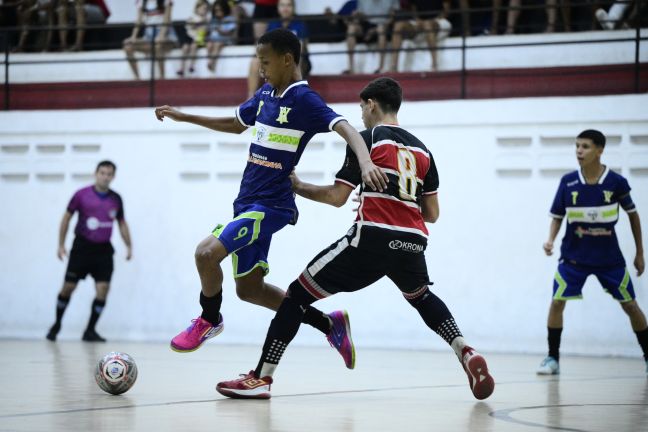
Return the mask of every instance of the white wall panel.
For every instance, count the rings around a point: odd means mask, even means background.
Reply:
[[[113,187],[123,196],[134,243],[134,260],[125,263],[123,245],[116,229],[112,240],[117,250],[112,292],[98,328],[108,339],[167,340],[199,314],[199,283],[192,259],[195,246],[217,223],[229,220],[245,161],[248,137],[217,133],[191,125],[155,120],[152,109],[0,112],[0,198],[5,208],[0,214],[0,337],[43,337],[54,318],[55,299],[66,265],[56,259],[58,222],[72,193],[89,182],[96,163],[107,157],[119,165]],[[575,168],[573,137],[584,128],[599,128],[612,137],[603,159],[629,179],[640,214],[648,214],[648,95],[577,98],[556,98],[404,103],[400,123],[421,138],[432,150],[440,173],[441,219],[432,226],[427,254],[434,292],[446,301],[470,343],[484,350],[544,352],[546,315],[557,257],[545,258],[541,248],[549,227],[548,210],[561,174]],[[348,308],[360,356],[364,346],[444,348],[444,343],[429,330],[393,286],[385,280],[357,294],[343,294],[318,303],[323,310]],[[563,351],[578,353],[640,355],[635,337],[621,308],[590,279],[585,287],[585,300],[570,303],[566,309]],[[354,216],[351,203],[340,209],[299,200],[301,216],[298,226],[285,228],[273,239],[268,281],[285,288],[314,254],[346,232]],[[273,313],[236,299],[228,259],[224,264],[226,275],[223,310],[227,330],[217,339],[224,343],[261,343]],[[316,135],[297,169],[305,178],[318,183],[330,182],[342,162],[345,148],[336,134]],[[66,313],[61,338],[78,338],[85,326],[94,292],[90,281],[82,281]],[[617,225],[622,247],[629,264],[634,256],[634,244],[626,216]],[[360,128],[358,104],[341,104],[333,107]],[[296,339],[301,344],[326,344],[318,332],[305,328]],[[645,277],[633,279],[641,307],[648,309]],[[231,115],[232,109],[187,108],[193,112],[209,115]]]

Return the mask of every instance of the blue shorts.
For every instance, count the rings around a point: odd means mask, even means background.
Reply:
[[[224,225],[219,224],[211,233],[218,238],[232,257],[232,261],[234,278],[239,278],[252,272],[256,267],[260,267],[265,275],[269,273],[268,256],[272,235],[294,220],[294,212],[290,210],[275,209],[259,205],[251,205],[246,207],[230,222]]]
[[[553,288],[553,300],[560,300],[582,299],[582,289],[588,276],[592,274],[596,276],[605,291],[621,302],[627,302],[635,299],[635,294],[628,270],[625,266],[608,269],[585,268],[575,266],[565,262],[560,262],[554,279]]]

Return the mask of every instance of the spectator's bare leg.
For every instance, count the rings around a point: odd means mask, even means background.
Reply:
[[[375,72],[375,73],[379,73],[383,70],[387,44],[386,28],[384,24],[381,24],[377,26],[378,41],[379,59],[379,65]]]
[[[571,7],[570,0],[561,0],[561,11],[563,22],[563,27],[565,32],[570,32],[571,30]]]
[[[159,79],[165,79],[165,57],[169,50],[168,45],[164,42],[159,42],[155,44],[156,55],[158,64],[159,75],[160,73]]]
[[[85,35],[86,16],[84,8],[85,0],[76,0],[75,5],[76,23],[77,27],[75,44],[72,48],[72,51],[81,51],[83,47],[83,43]]]
[[[24,5],[20,5],[18,9],[18,23],[22,28],[17,46],[14,48],[14,52],[20,52],[24,50],[27,39],[29,32],[30,19],[35,11],[29,4]]]
[[[556,14],[557,0],[546,0],[546,5],[547,25],[545,31],[547,33],[553,33],[555,30]]]
[[[181,49],[182,51],[180,66],[177,72],[177,75],[182,76],[184,76],[185,72],[185,68],[187,57],[189,56],[190,46],[189,44],[183,44]]]
[[[496,35],[498,32],[499,20],[501,5],[501,0],[493,0],[492,5],[491,29],[491,34]]]
[[[505,34],[515,34],[515,29],[520,13],[521,0],[510,0],[509,4],[509,8],[507,14],[507,26]]]
[[[255,56],[250,63],[250,67],[248,77],[248,98],[251,98],[260,86],[259,61]]]
[[[431,57],[431,70],[434,71],[438,70],[438,59],[437,42],[437,38],[439,27],[435,20],[426,20],[422,22],[422,28],[425,33],[426,40],[430,51]]]
[[[189,59],[190,57],[189,66],[189,72],[192,73],[194,72],[195,68],[196,59],[197,55],[197,51],[198,47],[196,42],[192,42],[190,46]]]
[[[391,64],[389,71],[394,72],[398,72],[398,62],[399,58],[400,50],[402,46],[403,36],[403,32],[405,28],[408,23],[405,21],[399,21],[395,23],[392,35],[392,41]]]
[[[123,46],[127,59],[135,78],[138,80],[140,79],[139,71],[138,70],[137,61],[135,55],[135,47],[134,43],[130,42],[124,42]]]
[[[209,60],[207,67],[211,72],[215,72],[216,68],[217,61],[221,51],[224,46],[224,44],[220,42],[210,42],[208,46],[208,50]]]
[[[66,2],[60,2],[57,8],[58,24],[60,28],[59,31],[60,46],[61,50],[66,50],[67,48],[68,24],[69,26],[68,19],[67,6]]]
[[[469,10],[470,6],[469,4],[469,0],[459,0],[462,18],[462,25],[463,29],[462,30],[464,36],[467,37],[471,35],[470,11]]]
[[[359,33],[360,28],[359,24],[355,21],[349,23],[347,31],[347,35],[346,42],[347,46],[348,62],[348,68],[346,72],[350,74],[354,74],[354,54],[356,46],[356,37]]]
[[[49,2],[41,6],[46,16],[46,22],[48,27],[46,33],[44,44],[43,43],[42,51],[46,51],[50,49],[52,39],[53,29],[55,25],[56,20],[55,19],[54,2]]]

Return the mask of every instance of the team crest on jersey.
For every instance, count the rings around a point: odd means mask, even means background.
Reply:
[[[257,141],[261,141],[265,138],[267,134],[267,129],[261,126],[256,129],[256,137]]]
[[[572,199],[572,205],[575,205],[577,201],[578,193],[579,195],[578,191],[573,191],[572,193],[571,191]]]
[[[289,122],[287,117],[292,108],[284,107],[280,107],[280,112],[278,117],[276,121],[281,124],[287,123]]]
[[[611,200],[613,193],[612,191],[605,190],[603,191],[604,197],[604,202],[609,203],[611,203]]]

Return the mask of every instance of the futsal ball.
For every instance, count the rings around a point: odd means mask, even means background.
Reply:
[[[138,373],[137,367],[133,358],[126,353],[116,352],[110,352],[100,359],[97,365],[95,373],[95,379],[99,387],[106,392],[115,395],[121,394],[129,390],[135,383]]]

